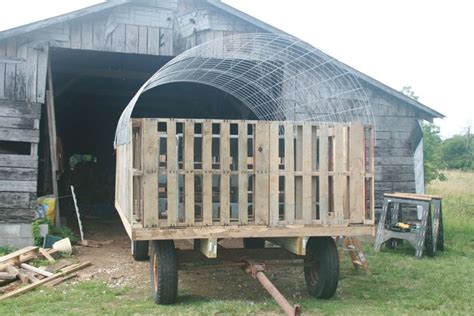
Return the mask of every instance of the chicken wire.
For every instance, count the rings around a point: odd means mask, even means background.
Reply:
[[[354,73],[338,66],[338,62],[312,46],[294,37],[268,33],[252,33],[248,34],[239,34],[218,38],[187,50],[170,61],[154,74],[138,91],[121,115],[116,131],[115,146],[128,143],[132,140],[128,128],[128,123],[136,103],[143,93],[160,85],[182,82],[203,84],[222,90],[238,99],[254,113],[259,120],[329,122],[357,122],[374,125],[373,111],[365,90]]]

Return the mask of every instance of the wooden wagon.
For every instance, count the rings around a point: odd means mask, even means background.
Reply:
[[[137,260],[147,259],[151,240],[150,270],[155,301],[161,304],[174,303],[177,293],[177,266],[174,240],[187,239],[199,241],[198,249],[209,258],[216,258],[218,249],[217,242],[224,238],[243,238],[246,247],[263,247],[266,240],[305,258],[305,277],[310,294],[320,298],[332,297],[336,289],[339,270],[337,250],[332,236],[374,235],[374,146],[373,127],[354,123],[321,124],[302,122],[139,118],[132,120],[129,127],[133,142],[117,146],[116,194],[115,206],[132,241],[132,253]]]

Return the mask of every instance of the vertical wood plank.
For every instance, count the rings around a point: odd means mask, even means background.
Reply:
[[[93,49],[96,50],[104,50],[105,48],[105,22],[102,20],[98,20],[93,23]]]
[[[256,122],[255,129],[255,140],[254,155],[255,160],[254,164],[255,168],[255,199],[254,197],[255,205],[255,225],[264,225],[268,224],[269,206],[269,179],[268,175],[269,171],[269,123],[265,121]]]
[[[242,225],[248,225],[248,175],[247,164],[248,150],[247,146],[248,138],[248,127],[246,121],[240,121],[238,129],[239,129],[238,150],[238,167],[239,173],[238,177],[239,197],[239,223]]]
[[[125,25],[123,24],[119,24],[115,29],[112,34],[112,50],[116,52],[125,52],[125,44],[126,34]]]
[[[194,122],[191,120],[187,120],[184,125],[184,162],[185,176],[184,197],[185,217],[185,221],[187,225],[194,225],[195,219],[195,212],[194,167]]]
[[[220,182],[220,216],[222,225],[226,225],[230,224],[230,159],[230,123],[227,121],[223,121],[220,125],[220,167],[221,171]]]
[[[295,179],[295,220],[302,220],[303,212],[303,181],[301,176],[296,176]],[[303,148],[302,135],[303,133],[301,125],[296,125],[296,130],[297,134],[296,135],[295,170],[301,173],[302,169],[303,153]]]
[[[203,192],[202,208],[203,216],[203,225],[212,225],[212,211],[213,207],[212,198],[212,123],[209,121],[205,121],[202,125],[202,150],[203,172],[203,184],[202,188]]]
[[[47,68],[48,60],[49,48],[46,44],[41,51],[38,51],[37,74],[37,81],[36,102],[40,103],[44,103],[45,101],[46,82],[47,78]]]
[[[160,28],[159,31],[159,54],[165,56],[173,56],[173,31],[172,29]]]
[[[143,213],[143,223],[144,227],[157,227],[158,225],[159,214],[158,199],[158,157],[159,157],[157,119],[143,119],[142,122],[142,165],[143,171],[142,169]]]
[[[305,224],[310,224],[312,219],[312,177],[312,142],[311,138],[312,136],[312,127],[310,123],[306,122],[303,124],[302,137],[302,204],[302,219]]]
[[[17,48],[17,57],[26,61],[16,64],[15,89],[15,100],[26,100],[26,93],[27,71],[27,45],[22,45]]]
[[[272,225],[277,225],[279,221],[279,126],[278,122],[270,122],[269,125],[269,187],[270,194],[269,195],[269,201],[270,223]]]
[[[138,49],[138,53],[142,54],[146,54],[147,53],[148,39],[148,31],[146,26],[139,26]]]
[[[80,49],[81,47],[81,39],[82,27],[80,22],[72,22],[70,28],[70,44],[72,49]]]
[[[345,157],[345,139],[344,126],[340,125],[336,125],[335,128],[335,162],[334,190],[334,207],[336,222],[338,224],[343,224],[344,220],[344,205],[345,195],[347,187],[346,176],[342,173],[344,173]]]
[[[319,203],[320,217],[322,224],[328,224],[329,222],[328,214],[329,206],[329,195],[328,172],[328,125],[321,125],[319,132]]]
[[[0,99],[4,99],[5,97],[5,68],[6,64],[4,63],[0,63]],[[1,42],[0,45],[0,57],[4,57],[6,54],[6,44],[5,42]]]
[[[350,128],[350,183],[350,223],[363,223],[365,215],[365,160],[364,162],[365,144],[364,129],[362,125],[353,123]]]
[[[37,81],[38,57],[38,51],[31,47],[27,47],[27,68],[26,91],[26,97],[27,101],[32,102],[36,102],[37,86],[36,87]]]
[[[167,220],[169,226],[176,226],[176,222],[178,206],[178,198],[179,190],[178,192],[177,173],[178,165],[177,157],[176,134],[176,122],[173,120],[168,120],[167,123],[167,203],[168,207],[167,212]]]
[[[125,51],[128,53],[138,53],[139,47],[139,30],[138,26],[134,25],[126,25],[126,34],[125,38],[126,40],[125,47]]]
[[[286,122],[285,125],[285,219],[288,224],[294,223],[295,217],[295,189],[294,166],[294,128],[292,123]]]
[[[148,54],[157,55],[161,54],[160,53],[160,32],[159,28],[152,27],[148,27]]]
[[[84,49],[88,50],[92,50],[93,46],[93,30],[92,23],[89,21],[83,21],[81,27],[82,31],[81,42],[81,48]]]
[[[4,95],[5,93],[6,98],[13,100],[15,97],[15,90],[16,76],[15,72],[16,68],[15,64],[11,63],[7,63],[5,67],[5,90]],[[7,42],[6,57],[17,57],[17,45],[15,39],[9,39]]]

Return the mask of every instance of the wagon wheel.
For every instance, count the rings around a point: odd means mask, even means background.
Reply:
[[[305,279],[309,294],[317,298],[326,299],[331,298],[335,293],[338,285],[339,271],[339,260],[337,248],[333,238],[329,237],[311,237],[308,241],[306,249],[306,255],[304,259],[305,264],[304,271]]]
[[[171,304],[175,303],[177,298],[178,278],[176,252],[173,240],[159,240],[152,242],[150,261],[150,272],[151,286],[153,298],[156,304]]]
[[[259,238],[244,238],[243,242],[244,244],[244,248],[247,249],[260,249],[265,248],[265,239]]]
[[[144,261],[148,259],[149,257],[149,241],[131,241],[131,252],[134,259],[134,260],[139,261]]]

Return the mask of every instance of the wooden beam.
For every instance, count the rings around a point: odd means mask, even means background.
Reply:
[[[34,273],[42,275],[46,277],[49,277],[53,275],[53,273],[38,268],[25,263],[23,263],[19,266],[24,269],[30,271],[34,272]]]
[[[302,194],[302,219],[305,224],[310,224],[313,218],[312,213],[312,161],[313,157],[312,152],[312,143],[311,139],[312,135],[312,127],[310,122],[304,122],[302,130]]]
[[[176,122],[173,120],[169,120],[167,123],[167,207],[168,205],[167,214],[167,221],[169,226],[174,226],[176,225],[178,206],[178,197],[179,191],[177,179],[177,174],[178,164],[177,157],[176,134]]]
[[[208,258],[217,258],[217,246],[218,242],[217,238],[209,238],[207,239],[201,239],[200,242],[200,251]]]
[[[238,177],[239,197],[239,223],[242,225],[248,225],[248,168],[247,164],[248,152],[248,127],[247,122],[243,121],[239,123],[238,154],[238,167],[239,173]]]
[[[228,225],[230,222],[230,159],[230,123],[224,120],[220,125],[220,167],[221,171],[220,176],[220,216],[222,225]]]
[[[292,123],[286,121],[285,126],[285,220],[287,224],[292,224],[295,220],[295,189],[294,166],[294,127]]]
[[[309,237],[282,237],[280,238],[268,238],[267,240],[274,244],[278,245],[283,248],[294,254],[299,255],[297,256],[302,256],[306,255],[306,247]]]
[[[55,208],[55,224],[58,228],[60,225],[60,219],[58,187],[58,172],[57,149],[57,138],[55,114],[54,95],[52,74],[51,65],[51,61],[49,58],[48,63],[47,75],[48,77],[48,86],[49,90],[47,94],[46,106],[47,112],[48,132],[48,136],[50,148],[51,169],[51,173],[53,189],[53,193],[56,199]]]
[[[353,123],[350,128],[350,166],[351,170],[350,177],[350,219],[351,223],[363,223],[365,218],[365,160],[364,162],[365,152],[364,129],[362,125]]]
[[[270,144],[269,153],[269,199],[270,225],[278,225],[279,219],[279,122],[269,122],[269,146]]]
[[[203,173],[203,188],[202,186],[203,194],[202,206],[203,220],[203,225],[212,225],[213,219],[212,187],[212,124],[209,120],[202,123],[202,153],[203,167],[202,165]]]
[[[320,219],[323,224],[329,224],[330,220],[328,216],[329,206],[329,188],[328,167],[328,163],[329,159],[328,154],[328,125],[321,125],[319,132],[319,203]]]
[[[183,158],[184,162],[185,177],[184,190],[184,197],[185,219],[186,225],[190,226],[195,224],[195,195],[194,152],[194,122],[190,120],[184,123],[184,154]]]
[[[158,156],[159,151],[158,138],[158,127],[156,119],[146,119],[142,121],[142,138],[141,140],[142,146],[140,154],[142,158],[142,166],[143,170],[142,181],[142,188],[143,194],[142,198],[143,206],[143,223],[144,227],[153,227],[158,226],[159,213],[158,200]]]
[[[254,161],[255,177],[255,183],[254,198],[255,212],[254,216],[256,225],[267,224],[269,215],[269,179],[268,175],[269,171],[269,123],[264,121],[256,123],[255,128],[254,155],[255,163]]]

